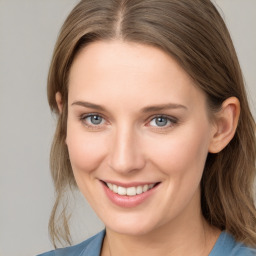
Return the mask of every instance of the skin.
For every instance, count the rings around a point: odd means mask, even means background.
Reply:
[[[119,41],[95,42],[82,49],[75,59],[70,70],[68,104],[67,136],[66,141],[75,178],[79,189],[106,226],[106,236],[103,244],[102,255],[208,255],[217,239],[220,231],[208,225],[201,214],[200,199],[200,182],[208,152],[216,153],[225,147],[234,135],[239,115],[239,101],[235,98],[229,98],[223,103],[223,107],[214,120],[210,120],[205,94],[197,88],[184,70],[168,55],[159,49],[149,46]],[[126,184],[131,182],[150,183],[161,182],[152,195],[137,207],[123,208],[112,203],[104,192],[102,182],[107,180],[121,182]],[[166,124],[160,127],[156,120],[156,116],[163,116]],[[90,114],[101,117],[99,124],[93,124]],[[62,111],[61,95],[57,92],[56,97],[60,112]]]

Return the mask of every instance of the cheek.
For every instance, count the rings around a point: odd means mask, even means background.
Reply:
[[[167,181],[165,184],[166,193],[161,199],[164,206],[163,212],[170,217],[170,211],[172,217],[177,216],[186,208],[192,211],[200,208],[199,199],[199,195],[200,183],[203,172],[208,151],[208,129],[189,127],[189,129],[182,129],[172,134],[167,138],[157,143],[151,153],[151,159],[153,159],[154,166],[161,171]]]
[[[96,132],[91,134],[89,133],[85,133],[81,127],[78,129],[73,126],[68,126],[66,142],[68,147],[69,155],[73,171],[75,175],[80,172],[85,173],[89,173],[93,171],[99,164],[104,156],[106,151],[104,145],[104,139],[101,134]]]
[[[208,129],[203,127],[199,128],[194,126],[183,129],[180,129],[177,133],[175,132],[160,140],[157,143],[153,148],[150,153],[152,158],[157,166],[161,166],[161,170],[169,175],[176,175],[180,177],[183,174],[189,175],[189,173],[201,176],[204,168],[205,162],[208,152],[208,144],[209,140],[208,133]]]

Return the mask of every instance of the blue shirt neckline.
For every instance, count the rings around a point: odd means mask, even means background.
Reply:
[[[40,255],[42,256],[100,256],[101,251],[103,244],[104,238],[106,233],[105,229],[100,232],[94,236],[88,239],[77,245],[48,252]],[[217,240],[212,250],[208,256],[251,256],[256,255],[256,250],[236,241],[233,236],[225,231],[222,231]]]

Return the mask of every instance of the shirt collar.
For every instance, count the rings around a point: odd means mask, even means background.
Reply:
[[[79,255],[80,256],[100,256],[100,254],[103,242],[105,236],[106,230],[104,229],[93,238],[88,245]]]

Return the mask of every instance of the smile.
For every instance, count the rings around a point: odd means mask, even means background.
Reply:
[[[126,188],[121,186],[115,185],[117,184],[106,183],[109,189],[115,193],[124,196],[133,196],[141,194],[146,192],[154,187],[154,186],[158,184],[156,183],[143,185],[139,186],[128,187]]]
[[[114,182],[106,181],[102,181],[101,179],[101,183],[106,195],[110,200],[112,203],[120,207],[129,208],[135,207],[141,204],[147,200],[152,197],[152,195],[156,193],[161,182],[153,183],[141,183],[125,184]]]

